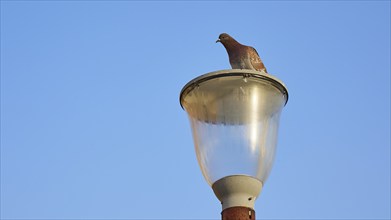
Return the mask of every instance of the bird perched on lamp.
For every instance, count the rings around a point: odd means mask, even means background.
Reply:
[[[260,57],[256,50],[252,47],[241,44],[232,37],[226,33],[222,33],[217,40],[216,43],[218,42],[222,43],[228,53],[229,59],[230,64],[233,69],[249,69],[267,73],[267,71]]]

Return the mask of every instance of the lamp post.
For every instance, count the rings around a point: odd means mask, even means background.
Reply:
[[[217,198],[222,202],[222,220],[234,219],[238,220],[245,219],[255,219],[254,204],[270,172],[274,159],[280,114],[288,99],[288,92],[284,84],[278,78],[257,71],[232,69],[213,72],[202,75],[192,80],[184,86],[180,94],[180,104],[187,113],[190,121],[197,159],[204,177],[213,190]]]

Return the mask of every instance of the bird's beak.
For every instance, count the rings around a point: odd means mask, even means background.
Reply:
[[[217,38],[216,43],[220,42],[220,39],[218,39]]]

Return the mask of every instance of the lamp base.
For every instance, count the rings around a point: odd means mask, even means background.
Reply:
[[[255,212],[253,209],[246,207],[231,207],[229,208],[225,209],[221,212],[222,218],[220,219],[225,220],[255,220]]]
[[[233,175],[231,176],[227,176],[223,178],[216,181],[212,186],[212,188],[216,196],[221,202],[223,210],[233,207],[245,207],[249,208],[254,209],[255,200],[261,191],[263,185],[262,182],[255,178],[249,176],[241,175]]]

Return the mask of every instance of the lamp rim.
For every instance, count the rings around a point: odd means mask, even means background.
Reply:
[[[180,93],[179,99],[181,107],[184,109],[182,102],[184,96],[186,95],[198,85],[203,82],[213,79],[217,78],[234,76],[253,77],[257,79],[265,80],[269,82],[278,89],[279,89],[281,93],[285,95],[286,99],[284,106],[287,104],[289,95],[288,96],[288,91],[284,83],[276,77],[270,74],[265,73],[258,71],[247,69],[229,69],[225,70],[222,70],[210,72],[197,77],[187,83],[182,89]]]

